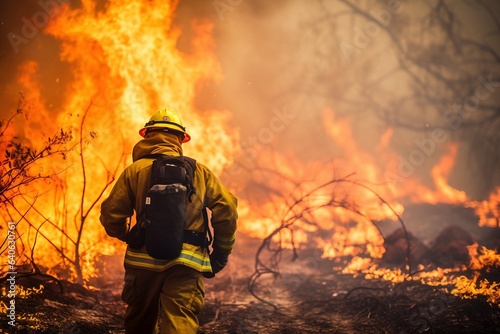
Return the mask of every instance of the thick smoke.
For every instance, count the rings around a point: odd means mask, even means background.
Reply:
[[[497,58],[499,41],[497,24],[500,8],[497,2],[469,3],[420,3],[405,1],[350,2],[346,1],[284,1],[280,2],[256,1],[218,1],[207,4],[196,13],[189,1],[179,4],[180,21],[188,22],[187,18],[195,13],[214,22],[218,53],[224,75],[224,81],[212,89],[200,103],[233,111],[235,126],[240,128],[243,154],[257,154],[261,146],[282,152],[291,152],[304,161],[319,159],[325,161],[345,158],[345,154],[325,131],[323,113],[325,108],[331,109],[337,117],[349,120],[353,135],[360,150],[371,154],[379,160],[381,170],[402,177],[403,183],[408,178],[417,178],[430,188],[434,187],[431,171],[443,155],[450,152],[450,144],[460,143],[456,164],[448,180],[452,186],[464,190],[472,198],[484,198],[499,184],[498,161],[498,103],[497,81],[500,70]],[[378,150],[380,139],[389,126],[394,129],[389,149],[393,151],[397,164],[388,164]],[[278,111],[290,113],[290,122],[285,126],[272,128],[273,119]]]
[[[499,4],[493,0],[479,3],[446,3],[452,14],[435,4],[404,1],[366,1],[362,2],[336,1],[310,1],[290,0],[277,2],[240,0],[194,1],[179,1],[175,22],[183,31],[178,43],[180,49],[188,52],[192,20],[208,20],[213,23],[218,58],[224,77],[221,82],[207,83],[200,91],[196,103],[200,110],[228,110],[233,114],[232,127],[240,132],[242,161],[247,157],[258,160],[262,151],[269,150],[291,154],[304,161],[343,159],[345,154],[332,139],[324,127],[324,109],[332,110],[336,117],[349,120],[358,148],[379,158],[380,169],[400,175],[406,171],[432,188],[430,170],[448,150],[448,144],[457,141],[461,143],[456,166],[449,181],[475,198],[484,198],[499,183],[498,160],[491,158],[491,146],[497,144],[498,117],[480,126],[464,126],[485,119],[478,114],[483,108],[498,105],[497,85],[491,84],[480,91],[485,98],[467,114],[455,111],[443,116],[455,104],[473,103],[475,89],[498,78],[498,60],[490,56],[498,53],[498,26]],[[48,112],[62,103],[60,92],[68,79],[67,65],[58,59],[58,41],[42,33],[45,24],[43,12],[50,21],[50,4],[66,2],[77,8],[80,4],[75,1],[2,2],[0,66],[3,104],[0,112],[3,118],[15,110],[21,87],[17,80],[18,66],[29,59],[40,63],[38,75]],[[390,125],[395,130],[389,144],[400,164],[388,166],[377,149],[381,137]],[[484,49],[461,45],[457,35],[485,46]],[[23,43],[13,42],[12,33],[25,39]],[[445,138],[439,133],[431,132],[435,127],[446,130]],[[434,73],[445,76],[444,81],[435,80]],[[448,30],[438,25],[449,22]],[[446,87],[450,81],[455,86]]]

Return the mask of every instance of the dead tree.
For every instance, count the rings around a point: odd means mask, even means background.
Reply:
[[[96,135],[93,131],[85,131],[85,120],[93,104],[89,105],[82,115],[79,126],[75,131],[77,135],[76,140],[72,142],[71,152],[64,152],[63,159],[69,158],[69,154],[77,154],[77,159],[68,168],[79,170],[82,183],[79,198],[79,204],[76,210],[68,209],[68,193],[69,181],[74,177],[79,178],[78,174],[69,175],[62,173],[58,175],[51,175],[52,187],[47,193],[37,193],[33,196],[28,196],[19,189],[20,180],[17,187],[11,182],[11,194],[15,194],[17,201],[8,200],[4,202],[8,207],[6,219],[14,219],[18,216],[19,223],[18,234],[22,230],[23,235],[18,237],[19,253],[23,255],[18,265],[31,267],[34,272],[45,273],[49,268],[36,263],[36,253],[40,242],[46,243],[54,250],[59,262],[60,271],[52,274],[69,279],[74,279],[79,283],[84,283],[84,275],[82,265],[82,255],[103,241],[102,238],[83,245],[82,241],[85,236],[85,228],[90,213],[94,211],[104,193],[113,182],[118,169],[124,158],[123,152],[116,159],[116,165],[110,170],[104,161],[88,148]],[[100,162],[105,178],[104,182],[98,186],[99,190],[94,198],[89,198],[87,160],[91,154]],[[62,199],[62,207],[56,210],[55,216],[48,215],[39,201],[43,198],[45,202],[49,196],[54,196],[54,208],[58,208]],[[12,175],[25,175],[23,171],[18,169],[26,166],[12,164]],[[38,159],[50,156],[50,150],[32,157]],[[27,152],[23,157],[32,155],[32,151],[27,148],[22,147]],[[34,180],[24,178],[25,185]],[[92,168],[99,168],[95,164]],[[61,275],[63,270],[66,275]],[[67,137],[68,142],[71,137]]]
[[[276,169],[272,168],[256,168],[246,171],[253,175],[252,180],[266,180],[266,182],[254,186],[262,188],[262,193],[270,194],[268,200],[275,202],[281,197],[282,205],[277,207],[281,218],[277,226],[262,242],[256,253],[254,271],[249,280],[249,290],[253,296],[265,303],[277,308],[274,304],[259,294],[258,281],[267,275],[276,278],[283,276],[280,270],[284,251],[288,249],[292,252],[291,262],[297,260],[300,255],[299,244],[295,241],[294,234],[299,231],[304,232],[311,236],[328,236],[326,240],[331,240],[335,238],[336,229],[340,228],[349,233],[350,226],[354,226],[368,222],[377,232],[382,240],[384,237],[375,221],[364,207],[365,203],[357,199],[354,194],[364,193],[372,196],[370,201],[376,201],[382,206],[388,207],[395,219],[401,224],[407,243],[404,269],[409,277],[413,272],[410,256],[410,245],[409,236],[403,221],[397,212],[392,208],[391,204],[382,198],[378,193],[365,183],[354,179],[352,174],[337,178],[332,164],[325,164],[322,171],[333,172],[333,176],[323,181],[318,182],[314,179],[306,178],[300,179],[298,174],[295,178],[288,177]],[[335,219],[337,209],[351,213],[353,218],[347,223],[342,223]],[[324,209],[330,213],[331,221],[319,223],[317,219],[316,212]],[[362,255],[369,257],[368,242],[358,247],[364,248]],[[265,215],[267,218],[280,219],[267,211]],[[317,245],[309,244],[304,247],[317,247]],[[317,178],[320,171],[315,171],[319,173],[313,173]],[[275,182],[279,179],[283,182]],[[347,247],[353,244],[343,245]],[[309,231],[311,227],[314,232]]]
[[[479,176],[474,186],[477,196],[486,197],[500,180],[499,170],[500,154],[498,148],[500,141],[500,87],[500,17],[496,3],[485,1],[458,2],[442,0],[433,0],[424,2],[390,1],[322,0],[309,4],[297,26],[292,49],[301,46],[296,59],[293,52],[274,66],[291,70],[285,78],[278,73],[272,87],[280,85],[280,91],[263,89],[260,98],[294,105],[304,100],[308,103],[304,111],[311,119],[316,111],[326,107],[334,109],[336,115],[360,119],[370,119],[374,123],[395,128],[395,136],[405,137],[412,145],[415,138],[430,138],[434,131],[443,131],[447,141],[460,141],[463,145],[461,153],[468,153],[467,163],[472,171]],[[320,120],[316,116],[314,126]]]
[[[0,121],[0,145],[5,151],[5,155],[0,158],[0,207],[2,211],[2,218],[7,223],[2,228],[6,228],[8,222],[13,222],[17,225],[31,210],[32,206],[23,212],[18,212],[20,216],[14,217],[10,211],[16,211],[16,200],[27,194],[22,192],[34,184],[54,178],[58,172],[35,170],[37,165],[57,156],[64,158],[72,148],[65,146],[72,140],[72,132],[61,128],[55,135],[46,139],[41,148],[35,149],[17,137],[8,137],[6,132],[14,124],[16,117],[27,116],[26,108],[31,108],[25,104],[24,95],[20,94],[17,110],[9,119]],[[31,262],[35,272],[40,273],[33,260],[33,251],[29,256],[25,251],[29,252],[30,248],[21,237],[21,232],[15,228],[17,253],[21,255],[17,257],[16,267],[20,267],[25,263]],[[4,254],[7,250],[7,235],[0,245],[0,254]],[[0,270],[0,275],[9,270],[3,264]],[[33,198],[34,202],[40,194],[36,194]]]

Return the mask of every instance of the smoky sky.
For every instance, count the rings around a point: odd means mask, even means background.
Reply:
[[[344,154],[324,130],[323,111],[328,108],[338,117],[348,119],[352,125],[352,132],[360,150],[376,156],[379,139],[387,129],[389,120],[403,118],[418,126],[437,125],[439,120],[429,112],[429,103],[420,106],[418,99],[407,104],[406,100],[396,98],[404,92],[412,92],[415,82],[403,76],[398,68],[398,54],[390,34],[403,30],[413,33],[429,22],[429,28],[407,43],[428,47],[432,33],[432,2],[396,1],[401,7],[392,11],[391,1],[360,1],[360,7],[386,21],[388,33],[370,24],[370,19],[353,15],[353,10],[341,1],[318,1],[290,0],[276,1],[256,0],[182,1],[178,3],[174,24],[182,29],[177,48],[188,52],[193,20],[208,20],[213,23],[216,52],[224,78],[219,82],[207,82],[194,101],[199,109],[229,110],[233,116],[230,126],[239,131],[244,154],[258,145],[284,152],[292,152],[303,161],[342,159]],[[54,110],[62,102],[53,82],[63,87],[68,80],[68,65],[58,60],[59,42],[39,31],[16,50],[7,36],[13,33],[22,35],[26,20],[33,20],[49,1],[5,1],[1,2],[0,39],[0,61],[2,108],[0,112],[3,118],[16,109],[20,88],[16,81],[19,65],[28,60],[38,61],[43,95]],[[447,5],[454,10],[454,19],[461,22],[457,33],[463,33],[495,49],[499,44],[498,25],[500,14],[500,7],[497,1],[472,2],[466,1],[446,1]],[[450,131],[449,140],[464,141],[455,170],[450,180],[452,184],[476,197],[483,197],[500,182],[498,172],[481,173],[481,169],[475,172],[474,180],[470,180],[470,157],[466,150],[471,144],[460,134]],[[395,126],[391,147],[405,160],[416,148],[415,139],[429,138],[429,133]],[[425,183],[430,184],[430,169],[447,150],[445,144],[435,146],[436,154],[429,155],[415,173]],[[439,51],[440,43],[436,43],[436,53],[428,57],[436,63],[444,53]],[[498,61],[490,64],[487,73],[499,73]],[[107,4],[102,0],[96,10],[102,10]],[[72,7],[80,6],[79,1],[69,1]],[[494,102],[498,102],[498,92],[492,92]],[[386,118],[389,109],[399,111]],[[443,67],[449,61],[443,56]],[[454,100],[450,98],[446,103],[451,104]],[[470,82],[471,87],[480,83]],[[484,11],[484,3],[490,11]],[[458,52],[454,60],[460,59]],[[384,17],[381,13],[392,14]]]

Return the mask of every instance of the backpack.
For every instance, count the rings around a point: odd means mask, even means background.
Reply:
[[[145,203],[138,217],[138,222],[131,231],[131,239],[128,245],[134,248],[140,247],[145,243],[147,253],[153,258],[165,260],[173,259],[179,256],[184,242],[184,232],[186,209],[187,202],[191,200],[191,195],[197,192],[193,185],[194,172],[196,168],[196,161],[191,158],[179,156],[171,156],[156,154],[142,157],[143,158],[155,158],[152,164],[150,178],[149,190],[147,191]]]

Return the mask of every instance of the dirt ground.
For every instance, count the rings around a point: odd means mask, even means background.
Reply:
[[[446,292],[444,287],[438,288],[411,281],[395,285],[380,279],[367,279],[363,276],[355,277],[341,273],[342,264],[349,259],[333,261],[322,259],[315,250],[300,250],[298,259],[292,262],[292,252],[283,252],[278,269],[280,276],[262,275],[253,287],[254,296],[249,289],[249,283],[255,267],[255,251],[262,241],[248,238],[239,243],[245,247],[236,248],[227,267],[215,278],[206,280],[205,306],[199,317],[201,334],[300,333],[500,333],[500,314],[498,306],[491,305],[484,299],[460,299]],[[94,334],[101,333],[115,334],[124,333],[122,320],[126,305],[119,299],[123,283],[122,255],[113,259],[98,282],[101,289],[86,289],[79,285],[62,281],[63,294],[59,285],[51,279],[37,275],[19,278],[16,283],[25,288],[38,288],[44,286],[43,292],[16,297],[16,326],[14,331],[4,313],[0,315],[0,333]]]
[[[243,334],[258,333],[498,333],[500,326],[500,313],[498,307],[490,305],[483,300],[463,300],[450,295],[439,289],[413,282],[393,286],[387,282],[344,275],[332,269],[333,263],[325,260],[311,268],[311,262],[298,260],[287,266],[281,277],[263,277],[257,284],[254,290],[263,301],[255,298],[248,289],[250,267],[237,268],[235,263],[217,278],[206,281],[206,305],[200,316],[200,333],[209,334],[239,333]],[[42,282],[45,287],[43,294],[35,294],[17,299],[17,324],[15,332],[2,318],[0,333],[65,333],[73,334],[110,333],[124,333],[122,322],[125,306],[120,300],[118,282],[115,289],[93,291],[74,284],[63,282],[65,293],[61,294],[58,285],[43,278],[33,277],[18,280],[19,284],[35,286]]]
[[[225,333],[381,333],[500,333],[500,313],[498,307],[490,305],[483,300],[466,300],[455,297],[447,293],[441,288],[435,288],[415,282],[404,283],[394,286],[387,282],[346,275],[331,270],[331,263],[324,262],[312,272],[300,275],[286,274],[279,278],[263,279],[256,290],[259,296],[275,306],[259,301],[249,294],[245,279],[238,283],[225,278],[213,283],[209,282],[207,289],[212,290],[207,299],[207,305],[200,316],[201,332],[206,334]],[[222,292],[222,288],[231,284],[236,288],[230,292],[226,291]]]

